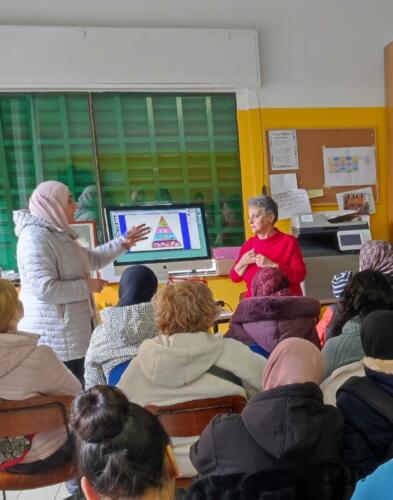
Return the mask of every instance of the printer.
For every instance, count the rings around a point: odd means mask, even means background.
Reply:
[[[327,212],[317,212],[295,215],[291,218],[291,230],[293,235],[297,237],[307,269],[307,275],[303,285],[305,295],[317,298],[323,303],[332,302],[334,298],[331,288],[331,280],[334,274],[349,270],[355,272],[359,271],[359,251],[364,242],[371,239],[371,235],[368,215],[359,215],[351,211],[331,211]]]

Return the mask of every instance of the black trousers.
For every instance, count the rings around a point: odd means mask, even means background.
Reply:
[[[85,358],[82,358],[73,360],[63,362],[66,366],[75,376],[81,383],[83,388],[84,388],[84,368]]]

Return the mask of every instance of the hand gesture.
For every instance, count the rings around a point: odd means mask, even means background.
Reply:
[[[126,234],[124,235],[125,239],[121,245],[128,250],[133,246],[135,246],[137,242],[147,239],[147,236],[152,229],[144,224],[140,224],[142,225],[135,226],[128,230]]]
[[[254,249],[252,249],[243,254],[238,263],[239,266],[242,267],[247,267],[247,266],[256,262],[256,258],[257,256],[255,253]]]
[[[87,283],[91,293],[97,293],[101,292],[104,287],[108,284],[108,282],[99,278],[87,278]]]
[[[262,254],[257,254],[256,257],[255,262],[257,266],[261,268],[264,267],[268,267],[277,268],[278,266],[278,264],[274,262]]]

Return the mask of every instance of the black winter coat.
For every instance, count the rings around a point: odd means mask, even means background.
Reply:
[[[348,468],[342,464],[329,463],[323,464],[304,466],[268,471],[262,471],[248,475],[234,474],[227,476],[215,476],[204,478],[196,482],[183,496],[183,500],[348,500],[351,496],[353,489],[353,479]]]
[[[337,406],[344,416],[344,457],[349,466],[355,471],[358,477],[362,478],[372,473],[375,469],[389,458],[387,455],[389,449],[393,442],[393,424],[362,400],[355,395],[346,391],[338,392],[337,402]],[[393,396],[393,375],[375,371],[365,368],[366,376],[372,380],[389,395]]]
[[[265,391],[250,399],[241,414],[220,415],[213,418],[201,435],[199,441],[191,447],[190,455],[191,461],[200,475],[204,476],[254,472],[304,464],[314,464],[341,460],[342,451],[343,418],[335,407],[324,404],[321,389],[314,383],[289,385]]]

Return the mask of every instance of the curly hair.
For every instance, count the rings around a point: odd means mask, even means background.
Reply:
[[[344,324],[357,315],[362,319],[369,313],[379,309],[393,310],[392,290],[389,282],[383,274],[378,271],[364,270],[355,274],[345,287],[338,304],[338,313],[332,326],[331,336],[337,336],[341,334]]]
[[[16,290],[13,284],[9,281],[4,279],[0,279],[0,333],[6,332],[8,327],[15,316],[17,312],[20,307],[20,303],[18,299],[18,295]]]
[[[152,300],[155,313],[156,323],[160,332],[167,335],[179,333],[196,332],[206,332],[211,328],[217,315],[218,310],[211,291],[204,283],[191,281],[183,281],[175,283],[171,283],[160,289]]]

